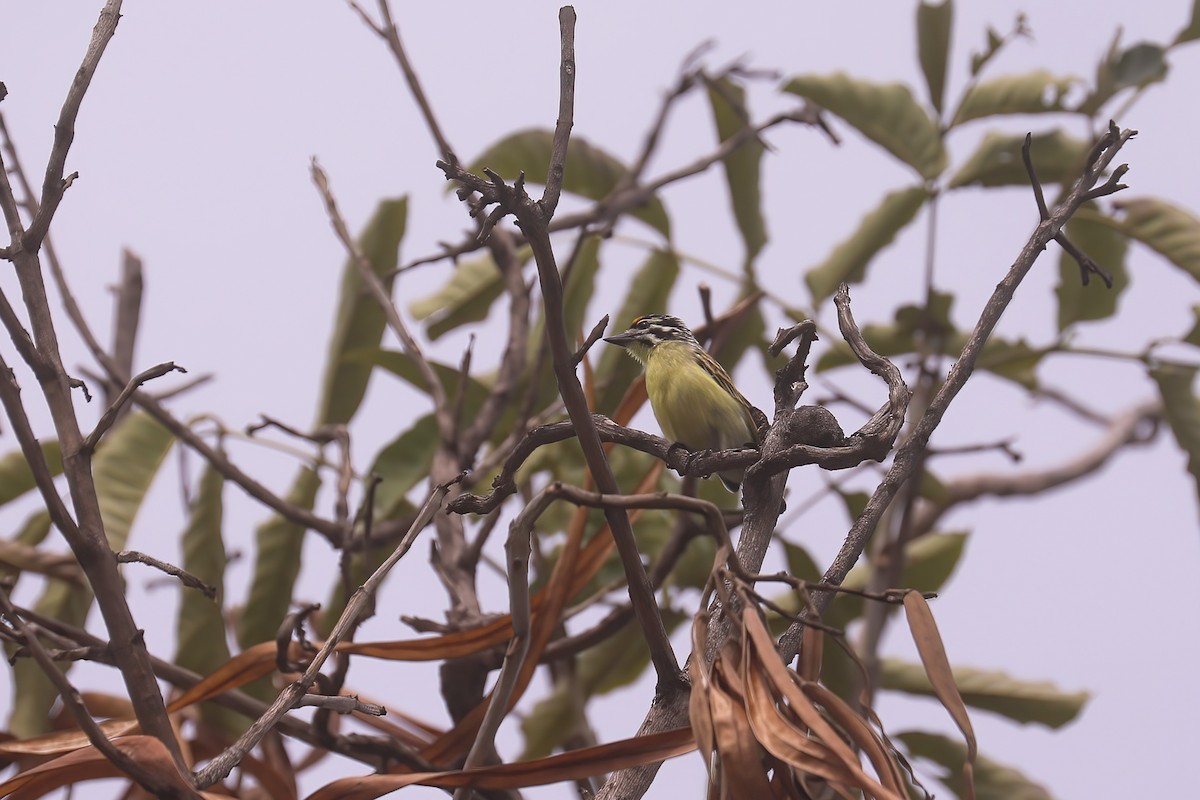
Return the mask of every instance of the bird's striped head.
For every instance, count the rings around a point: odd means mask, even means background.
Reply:
[[[670,342],[679,342],[700,350],[700,346],[690,329],[677,317],[665,314],[650,314],[634,319],[629,329],[622,333],[605,338],[606,342],[623,347],[633,357],[644,364],[650,352],[657,346]]]
[[[636,355],[665,342],[681,342],[699,346],[692,332],[680,318],[665,314],[649,314],[634,319],[629,329],[620,334],[605,338],[606,342],[628,348]]]

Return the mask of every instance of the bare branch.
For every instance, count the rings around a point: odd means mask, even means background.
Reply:
[[[116,556],[118,563],[129,563],[134,562],[143,564],[159,570],[178,579],[185,586],[199,590],[211,600],[215,600],[217,595],[216,588],[204,582],[190,573],[178,567],[138,551],[128,550],[119,552]]]
[[[405,536],[392,553],[353,595],[321,648],[313,658],[302,677],[284,689],[266,712],[232,746],[210,761],[206,767],[196,774],[196,786],[206,788],[225,778],[229,773],[261,740],[313,685],[321,668],[348,630],[356,623],[359,616],[372,601],[381,582],[411,547],[416,538],[440,508],[451,484],[447,483],[434,488]]]
[[[129,382],[102,415],[92,432],[83,441],[80,447],[89,452],[94,451],[101,438],[112,426],[116,421],[122,409],[130,400],[138,389],[144,384],[149,381],[175,371],[182,373],[187,373],[186,369],[171,362],[164,362],[141,372]]]
[[[186,784],[182,775],[164,776],[144,767],[115,746],[93,718],[79,693],[56,664],[37,637],[28,628],[13,606],[6,592],[0,590],[0,610],[22,639],[23,643],[49,680],[55,685],[65,707],[69,709],[79,727],[87,736],[90,743],[110,762],[156,796],[166,798],[199,798],[198,794],[185,788]]]

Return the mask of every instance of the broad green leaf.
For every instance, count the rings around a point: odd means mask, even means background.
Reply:
[[[378,452],[367,475],[382,478],[375,490],[374,519],[380,521],[392,518],[404,507],[406,494],[415,486],[429,476],[432,460],[438,445],[438,435],[435,418],[431,413],[416,420],[411,427]]]
[[[962,776],[962,769],[966,759],[966,747],[960,740],[932,733],[912,731],[893,735],[891,739],[900,741],[908,753],[910,761],[916,758],[926,759],[942,767],[944,771],[935,776],[957,797],[962,798],[968,797]],[[982,756],[977,756],[974,766],[974,800],[1054,800],[1045,788],[1031,780],[1015,769],[998,763]]]
[[[1104,105],[1115,95],[1124,89],[1143,86],[1163,80],[1169,68],[1165,58],[1166,50],[1160,45],[1144,42],[1124,49],[1120,47],[1121,32],[1119,28],[1105,56],[1097,66],[1095,84],[1092,90],[1076,110],[1088,116],[1097,116]]]
[[[134,520],[149,488],[175,437],[144,411],[128,415],[105,436],[93,459],[92,471],[101,514],[110,547],[116,552],[125,548]],[[15,697],[9,731],[21,738],[46,732],[50,723],[49,711],[59,694],[32,659],[22,659],[14,668],[16,686]],[[75,586],[51,579],[34,607],[37,611],[71,625],[83,627],[94,598],[90,588]]]
[[[301,564],[301,556],[305,528],[278,515],[274,515],[257,528],[254,575],[247,600],[238,620],[237,642],[243,650],[256,644],[273,639],[291,605],[294,586]],[[288,502],[308,510],[312,509],[320,483],[319,473],[308,467],[303,467],[297,475],[287,498]]]
[[[592,696],[609,692],[635,681],[650,663],[649,653],[639,623],[631,621],[597,645],[583,652],[577,659],[576,687],[579,694],[571,695],[568,684],[560,683],[550,695],[536,705],[532,714],[521,723],[526,742],[522,759],[546,755],[579,730],[579,725],[586,724],[585,705]],[[689,616],[665,607],[662,611],[664,625],[669,633]]]
[[[37,487],[30,467],[24,455],[19,449],[0,457],[0,505],[6,504]],[[40,443],[42,452],[52,476],[56,476],[62,473],[62,460],[57,440],[48,440]]]
[[[566,337],[572,348],[580,344],[595,322],[585,320],[587,306],[594,292],[596,276],[600,267],[599,250],[602,242],[599,236],[589,235],[582,244],[569,272],[564,275],[563,296],[563,312]],[[556,377],[553,370],[547,362],[537,374],[532,374],[538,367],[538,354],[546,335],[544,307],[530,330],[527,364],[527,374],[538,383],[536,408],[543,408],[555,399],[558,390]],[[524,396],[523,391],[518,396]]]
[[[757,347],[767,357],[766,350],[767,344],[765,335],[766,325],[760,306],[756,305],[746,312],[718,346],[711,351],[715,359],[732,375],[749,349]],[[735,302],[740,302],[759,290],[748,268]],[[750,396],[751,402],[761,406],[766,405],[760,401],[766,399]]]
[[[1193,0],[1191,15],[1190,19],[1186,27],[1181,30],[1175,37],[1173,44],[1176,45],[1199,39],[1200,39],[1200,0]]]
[[[1120,215],[1117,221],[1122,232],[1154,250],[1195,279],[1200,282],[1200,220],[1190,212],[1160,199],[1147,197],[1115,201],[1114,206]]]
[[[429,320],[426,331],[430,338],[434,340],[463,325],[486,319],[493,303],[504,293],[504,278],[491,255],[485,254],[473,259],[459,261],[450,277],[441,288],[435,293],[413,301],[409,306],[410,313],[419,320]],[[523,266],[531,256],[529,247],[522,247],[517,252],[518,263]]]
[[[746,247],[745,263],[752,263],[767,241],[765,221],[762,211],[760,182],[761,162],[765,148],[758,139],[750,139],[722,161],[735,219]],[[750,124],[745,103],[745,89],[728,78],[708,82],[708,95],[716,126],[719,140],[723,143]]]
[[[1200,348],[1200,305],[1192,305],[1192,311],[1195,322],[1189,332],[1182,337],[1182,341]]]
[[[913,305],[902,306],[896,311],[894,323],[889,325],[868,325],[863,328],[864,337],[874,350],[882,355],[892,357],[918,351],[918,337],[927,336],[927,341],[941,342],[941,355],[959,356],[970,335],[954,329],[949,315],[953,296],[945,293],[934,293],[933,307],[929,310]],[[1037,368],[1041,360],[1052,348],[1036,349],[1023,340],[1007,341],[993,336],[986,342],[975,366],[1012,381],[1028,389],[1037,388]],[[857,362],[849,348],[844,342],[837,342],[818,359],[815,369],[822,371]]]
[[[970,61],[970,73],[973,78],[977,76],[984,66],[992,60],[1006,42],[1005,38],[989,25],[986,29],[985,34],[986,39],[984,48],[980,52],[972,53]]]
[[[925,592],[938,592],[952,575],[963,554],[967,537],[965,532],[949,533],[929,533],[910,542],[905,548],[905,565],[902,579],[899,586],[888,588],[910,588]],[[863,598],[848,595],[839,598],[834,605],[842,607],[837,625],[843,625],[848,621],[861,615],[864,602]],[[870,568],[861,564],[851,570],[842,584],[850,588],[865,589],[868,584]]]
[[[31,547],[35,547],[43,542],[51,529],[51,521],[48,511],[42,509],[31,514],[10,538],[15,544]],[[10,563],[0,563],[0,580],[12,581],[13,591],[22,572],[22,568]]]
[[[231,654],[226,637],[226,628],[222,607],[224,599],[224,578],[228,560],[222,536],[224,476],[210,465],[202,475],[189,520],[181,538],[182,568],[217,590],[216,600],[211,600],[194,588],[183,588],[176,623],[177,637],[176,664],[206,676],[230,659]],[[249,725],[247,720],[229,709],[208,702],[200,705],[201,718],[234,740]]]
[[[372,347],[350,351],[345,354],[344,359],[348,362],[362,363],[380,367],[421,391],[425,391],[426,387],[416,363],[408,354],[403,352]],[[449,394],[453,396],[462,377],[460,368],[429,360],[429,364]],[[468,376],[464,406],[465,410],[477,409],[489,392],[489,387],[485,382],[474,376]]]
[[[1166,49],[1157,44],[1142,42],[1122,51],[1112,67],[1117,88],[1140,86],[1161,81],[1166,77],[1169,67],[1165,59]]]
[[[864,135],[913,168],[925,179],[934,179],[946,168],[947,156],[937,124],[919,105],[906,85],[895,83],[880,84],[852,78],[841,72],[826,76],[807,75],[794,77],[783,87],[785,91],[807,98],[840,117]]]
[[[1080,82],[1078,78],[1070,76],[1056,76],[1045,70],[1036,70],[1028,73],[1009,75],[978,83],[967,92],[951,123],[952,127],[972,120],[995,115],[1030,114],[1067,111],[1064,102],[1069,91]]]
[[[998,131],[989,131],[977,149],[950,180],[948,185],[950,189],[973,185],[986,186],[1027,186],[1029,181],[1022,158],[1021,152],[1025,136],[1012,135]],[[1071,136],[1059,128],[1033,136],[1031,144],[1031,157],[1039,180],[1044,184],[1069,182],[1077,178],[1089,147],[1086,142]]]
[[[1129,276],[1124,262],[1129,241],[1112,223],[1099,220],[1102,215],[1093,208],[1084,207],[1069,221],[1063,230],[1070,241],[1096,262],[1098,266],[1114,278],[1111,290],[1096,275],[1091,275],[1087,286],[1083,285],[1080,268],[1074,257],[1062,250],[1059,256],[1059,282],[1055,290],[1058,301],[1057,324],[1060,331],[1078,322],[1107,319],[1115,313],[1119,299],[1129,284]]]
[[[985,344],[976,363],[976,367],[1014,382],[1031,391],[1037,389],[1038,385],[1037,369],[1041,361],[1053,348],[1034,348],[1023,339],[1012,341],[992,337]],[[960,352],[966,341],[964,333],[963,338],[959,338],[954,341],[954,353]]]
[[[344,361],[344,355],[349,351],[365,347],[377,347],[387,324],[385,314],[375,298],[366,288],[353,261],[349,259],[344,266],[337,310],[326,362],[321,398],[318,406],[317,425],[347,423],[354,416],[365,394],[372,370],[370,366]],[[399,246],[406,228],[407,198],[382,201],[358,241],[359,248],[370,262],[372,269],[390,293],[394,277],[390,273],[397,267]]]
[[[943,0],[939,3],[920,2],[917,11],[917,36],[919,60],[929,93],[930,101],[935,110],[940,114],[943,108],[947,64],[953,25],[954,8],[952,0]]]
[[[1014,721],[1026,724],[1035,723],[1057,729],[1076,719],[1091,696],[1086,692],[1064,692],[1050,682],[1020,680],[1000,671],[954,667],[953,672],[955,682],[965,703],[972,707],[993,712]],[[889,658],[882,661],[881,682],[883,688],[918,695],[935,697],[923,665]]]
[[[847,492],[835,489],[835,491],[841,499],[847,512],[849,520],[852,524],[862,514],[865,509],[870,497],[868,493],[860,491],[852,492]]]
[[[780,537],[779,541],[784,548],[788,573],[803,580],[815,582],[820,580],[822,576],[822,571],[805,548]]]
[[[824,261],[807,271],[805,280],[812,295],[814,305],[818,305],[833,294],[841,282],[856,283],[864,280],[866,268],[872,259],[895,238],[898,232],[911,223],[930,195],[924,187],[912,187],[889,193],[878,207],[866,215],[852,234],[834,249]]]
[[[1164,403],[1166,419],[1179,445],[1188,456],[1188,471],[1196,482],[1198,495],[1200,495],[1200,401],[1194,391],[1196,370],[1172,366],[1162,366],[1150,370],[1150,375],[1157,383]]]
[[[524,748],[519,760],[524,761],[547,756],[570,738],[585,730],[587,719],[584,711],[587,700],[580,692],[573,692],[571,681],[559,681],[549,695],[537,702],[529,713],[521,721],[520,725],[524,741]]]
[[[393,547],[386,545],[376,545],[354,553],[350,557],[350,583],[349,592],[352,593],[372,575],[393,551]],[[339,570],[333,584],[328,600],[323,606],[320,613],[314,616],[314,627],[321,636],[327,637],[345,610],[348,597]],[[374,598],[369,602],[374,603]]]
[[[650,662],[650,655],[640,626],[634,619],[596,646],[585,651],[579,657],[577,667],[577,677],[584,691],[589,695],[604,694],[631,683],[637,679]],[[664,607],[661,611],[664,625],[669,634],[689,615]]]
[[[669,296],[680,273],[680,264],[675,254],[664,250],[653,250],[643,265],[627,284],[629,288],[620,310],[610,318],[610,333],[623,331],[636,317],[649,313],[663,312],[667,309]],[[599,343],[602,348],[596,370],[597,394],[597,412],[607,414],[613,413],[628,387],[641,372],[641,366],[620,347]],[[591,356],[595,358],[594,349]]]
[[[551,156],[553,132],[545,129],[527,129],[510,135],[492,145],[468,167],[468,171],[481,176],[485,166],[510,182],[514,181],[520,172],[524,172],[527,183],[544,184]],[[610,194],[627,171],[626,167],[617,159],[577,135],[572,135],[569,142],[562,190],[594,200],[601,200]],[[665,209],[658,198],[653,197],[643,207],[632,210],[630,214],[658,231],[666,238],[670,238],[670,223]]]

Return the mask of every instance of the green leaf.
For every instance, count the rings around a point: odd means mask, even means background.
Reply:
[[[563,313],[567,339],[574,346],[582,343],[582,337],[588,333],[595,322],[585,322],[586,307],[594,292],[596,276],[600,266],[599,251],[601,240],[599,236],[589,235],[584,241],[568,273],[564,275],[563,298]],[[538,384],[536,408],[543,408],[553,400],[557,393],[557,381],[552,369],[544,368],[533,374],[538,365],[537,355],[545,338],[545,318],[544,308],[531,327],[527,360],[527,375]],[[524,396],[523,390],[516,396]]]
[[[805,279],[816,306],[833,294],[841,282],[856,283],[864,280],[866,268],[872,259],[895,238],[898,232],[911,223],[930,195],[924,187],[911,187],[889,193],[878,207],[863,217],[856,230],[836,248],[824,261],[807,271]]]
[[[812,557],[805,548],[780,537],[779,541],[784,548],[788,573],[795,577],[808,581],[815,582],[820,580],[822,576],[822,571]]]
[[[524,748],[519,760],[524,761],[547,756],[571,737],[586,729],[587,721],[584,710],[587,699],[572,691],[569,681],[559,681],[549,695],[537,702],[526,717],[522,718],[520,726],[524,739]]]
[[[477,258],[459,261],[446,283],[435,293],[413,301],[409,306],[410,313],[419,320],[429,320],[425,330],[432,341],[443,335],[464,325],[486,319],[493,303],[504,293],[504,278],[491,255],[485,254]],[[522,246],[517,253],[518,263],[523,266],[531,256],[531,249]]]
[[[105,436],[92,462],[93,479],[108,542],[114,552],[125,549],[133,523],[148,490],[175,437],[145,412],[134,412],[126,417]],[[49,710],[58,697],[57,691],[32,659],[22,659],[14,669],[16,689],[13,709],[9,731],[20,738],[47,732],[50,724]],[[83,627],[94,596],[89,587],[75,586],[51,579],[34,607],[37,611],[71,625]]]
[[[948,533],[929,533],[908,543],[905,548],[905,565],[899,588],[910,588],[925,592],[937,592],[949,580],[962,556],[968,534],[961,532]],[[844,626],[846,622],[861,615],[864,602],[863,598],[846,595],[838,598],[834,606],[841,606],[835,625]],[[865,589],[868,583],[870,568],[861,564],[852,569],[842,584],[848,588]]]
[[[1200,0],[1193,0],[1191,15],[1188,25],[1178,33],[1173,41],[1174,46],[1180,44],[1195,40],[1200,38]]]
[[[350,565],[351,593],[363,585],[393,551],[393,547],[385,544],[379,544],[351,554]],[[313,624],[320,636],[327,638],[345,610],[348,597],[339,572],[333,583],[328,600],[319,614],[315,615]],[[374,604],[374,597],[369,601]]]
[[[1166,50],[1162,46],[1147,42],[1142,42],[1122,51],[1113,65],[1113,72],[1117,89],[1136,86],[1142,86],[1161,81],[1166,77],[1169,67],[1165,59]]]
[[[890,325],[868,325],[863,328],[863,336],[876,352],[891,357],[916,352],[919,337],[942,343],[941,355],[958,356],[970,336],[955,329],[949,317],[953,295],[934,292],[932,306],[929,310],[913,305],[904,305],[897,309],[894,323]],[[992,336],[985,344],[976,363],[976,367],[1013,381],[1028,389],[1037,387],[1037,366],[1051,348],[1035,349],[1023,340],[1009,341]],[[844,342],[838,342],[825,352],[816,362],[816,370],[821,371],[857,362],[849,348]]]
[[[640,627],[636,621],[631,621],[596,646],[585,651],[577,658],[576,695],[571,694],[569,684],[559,683],[548,697],[538,703],[531,715],[522,722],[522,730],[526,739],[525,750],[521,760],[549,754],[586,723],[585,705],[592,696],[606,693],[634,682],[650,663],[650,656]],[[688,615],[665,607],[661,612],[667,632],[674,630]]]
[[[735,219],[744,242],[746,251],[745,263],[752,263],[767,241],[765,221],[762,211],[760,182],[761,162],[765,148],[759,139],[755,138],[747,141],[722,161]],[[708,96],[716,125],[719,141],[724,142],[745,128],[750,122],[745,103],[745,91],[742,86],[728,79],[708,81]]]
[[[416,363],[408,354],[403,352],[372,347],[347,352],[344,357],[347,362],[368,364],[382,368],[414,387],[424,392],[426,387]],[[490,391],[489,386],[477,377],[468,376],[464,404],[464,411],[478,409]],[[429,360],[428,363],[451,396],[455,393],[456,388],[462,377],[460,368]]]
[[[1029,73],[1003,76],[992,80],[980,82],[970,89],[963,99],[951,123],[951,127],[976,119],[997,115],[1049,113],[1067,111],[1064,101],[1069,91],[1080,81],[1074,76],[1056,76],[1045,70],[1036,70]]]
[[[927,759],[942,767],[945,771],[937,775],[937,779],[959,798],[968,797],[962,776],[962,769],[966,759],[966,747],[962,742],[945,736],[924,732],[912,731],[893,735],[893,739],[902,742],[910,757]],[[1045,788],[1031,780],[1015,769],[998,763],[982,756],[977,756],[974,766],[974,800],[1054,800]]]
[[[1116,94],[1126,88],[1141,87],[1164,79],[1169,68],[1165,58],[1166,50],[1160,45],[1143,42],[1125,49],[1120,48],[1121,32],[1119,28],[1107,53],[1097,66],[1095,86],[1076,110],[1088,116],[1097,116],[1104,105]]]
[[[1189,212],[1160,199],[1146,197],[1114,202],[1114,206],[1120,214],[1117,224],[1122,232],[1154,250],[1195,279],[1200,282],[1200,220]]]
[[[1195,322],[1189,332],[1182,337],[1182,341],[1193,346],[1200,347],[1200,305],[1192,305],[1192,311]]]
[[[998,131],[989,131],[976,150],[950,180],[948,186],[952,189],[970,185],[991,186],[1027,186],[1029,182],[1022,158],[1021,151],[1025,136],[1012,135]],[[1084,141],[1071,136],[1059,128],[1033,136],[1031,144],[1031,156],[1038,178],[1043,184],[1068,182],[1077,178],[1089,145]]]
[[[1069,221],[1064,230],[1069,240],[1097,263],[1099,267],[1113,277],[1113,285],[1111,289],[1093,275],[1085,287],[1082,282],[1080,267],[1074,258],[1064,250],[1059,253],[1059,282],[1055,290],[1058,301],[1057,325],[1060,331],[1078,322],[1107,319],[1115,313],[1119,299],[1129,284],[1129,276],[1125,264],[1128,241],[1113,222],[1099,219],[1102,215],[1093,208],[1084,207]]]
[[[944,0],[940,3],[920,2],[917,11],[917,35],[919,60],[929,93],[931,104],[940,115],[943,109],[946,72],[953,22],[954,10],[952,0]]]
[[[946,168],[947,156],[937,124],[917,103],[908,87],[898,83],[879,84],[852,78],[842,73],[827,76],[810,75],[793,77],[785,86],[783,90],[811,100],[840,117],[869,139],[877,143],[905,163],[913,167],[923,178],[934,179]]]
[[[344,266],[337,310],[326,363],[321,398],[318,406],[317,425],[347,423],[354,416],[365,394],[372,370],[370,366],[345,361],[343,357],[349,351],[365,347],[377,347],[386,326],[385,313],[375,298],[366,288],[353,261],[349,259]],[[397,267],[399,245],[406,228],[407,198],[382,201],[358,241],[359,248],[370,262],[372,268],[390,294],[395,275],[388,275]]]
[[[224,578],[228,560],[222,536],[224,476],[210,465],[202,475],[188,524],[182,536],[182,568],[217,590],[216,600],[211,600],[197,589],[183,588],[177,618],[177,646],[175,660],[179,665],[203,675],[209,674],[231,658],[222,606],[224,595]],[[236,739],[250,722],[230,709],[204,702],[200,707],[201,719],[232,739]]]
[[[667,309],[669,296],[680,273],[680,265],[675,253],[656,249],[651,252],[647,260],[628,283],[629,289],[620,310],[611,318],[614,332],[623,331],[636,317],[649,313],[663,312]],[[596,370],[597,394],[597,409],[599,413],[612,414],[629,386],[641,371],[640,365],[621,348],[616,346],[604,345]]]
[[[242,649],[273,639],[291,605],[294,586],[301,564],[301,555],[305,528],[278,515],[274,515],[256,529],[256,546],[254,575],[247,600],[238,621],[237,640]],[[311,510],[320,484],[319,474],[311,468],[303,467],[298,474],[287,497],[288,502],[301,508]]]
[[[972,78],[976,77],[986,64],[990,62],[1003,46],[1007,40],[989,25],[985,32],[986,39],[984,49],[977,53],[972,53],[970,61],[970,73]]]
[[[964,702],[972,707],[996,713],[1013,721],[1025,724],[1035,723],[1057,729],[1076,719],[1091,696],[1086,692],[1064,692],[1050,682],[1020,680],[1000,671],[955,667],[952,673]],[[934,697],[934,692],[922,665],[889,658],[882,661],[881,682],[883,688],[911,694]]]
[[[1188,470],[1197,484],[1197,492],[1200,497],[1200,401],[1194,391],[1196,370],[1173,366],[1161,366],[1150,370],[1150,375],[1157,383],[1164,403],[1166,420],[1180,446],[1188,456]]]
[[[5,504],[36,488],[36,483],[29,465],[22,451],[17,450],[0,457],[0,506]],[[61,455],[57,440],[48,440],[40,443],[41,449],[52,476],[61,475],[63,469]]]
[[[435,418],[431,413],[416,420],[411,427],[378,452],[367,475],[377,475],[382,479],[375,491],[374,520],[380,521],[392,518],[404,507],[406,494],[415,486],[429,476],[433,457],[438,445],[438,433]]]
[[[510,135],[492,145],[468,167],[468,171],[479,175],[484,167],[489,168],[510,182],[516,179],[519,173],[524,172],[527,183],[544,184],[551,155],[553,132],[545,129],[527,129]],[[564,191],[594,200],[601,200],[610,194],[627,171],[626,167],[616,158],[589,143],[581,136],[573,135],[569,140],[565,173],[562,187]],[[630,214],[658,231],[666,238],[670,238],[670,223],[665,209],[658,197],[652,197],[643,207],[632,210]]]

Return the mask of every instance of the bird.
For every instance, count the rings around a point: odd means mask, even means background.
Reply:
[[[665,437],[693,451],[730,449],[760,446],[758,420],[766,417],[740,393],[722,366],[702,347],[686,324],[679,317],[656,313],[637,317],[626,332],[604,338],[607,343],[619,346],[644,366],[646,387],[651,407]],[[736,495],[744,475],[744,467],[719,472],[718,476],[726,489]]]

